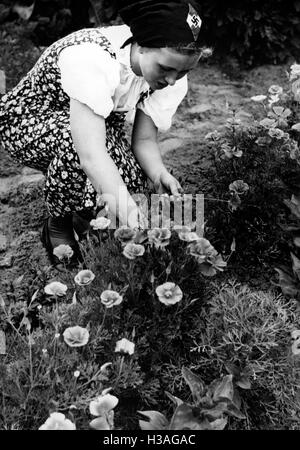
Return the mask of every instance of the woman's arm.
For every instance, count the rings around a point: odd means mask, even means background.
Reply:
[[[109,155],[106,148],[106,132],[105,121],[103,117],[96,114],[87,106],[76,100],[70,98],[70,117],[71,133],[75,148],[79,156],[81,168],[84,170],[96,191],[101,194],[108,203],[111,212],[120,219],[122,223],[128,225],[133,228],[139,225],[138,218],[138,209],[136,204],[130,195],[125,184],[122,179],[115,164]],[[122,198],[119,197],[122,191]]]
[[[152,119],[139,109],[137,109],[133,128],[132,139],[132,149],[140,165],[146,174],[153,183],[158,193],[169,192],[174,195],[178,195],[182,190],[182,189],[179,183],[168,171],[163,162],[158,144],[158,131]]]

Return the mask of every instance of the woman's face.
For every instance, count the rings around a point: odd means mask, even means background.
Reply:
[[[165,87],[169,85],[174,85],[176,81],[181,78],[194,68],[195,68],[200,58],[200,56],[196,54],[188,55],[183,54],[168,48],[153,49],[144,47],[138,47],[138,61],[141,74],[153,90],[163,89]]]

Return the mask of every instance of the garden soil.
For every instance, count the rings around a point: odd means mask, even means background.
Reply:
[[[249,121],[248,113],[251,109],[250,96],[264,93],[272,83],[284,85],[289,64],[278,66],[263,66],[247,71],[236,70],[234,65],[218,66],[213,63],[213,56],[210,62],[203,63],[189,75],[189,92],[179,108],[172,127],[168,132],[160,134],[159,139],[164,160],[167,167],[173,170],[174,176],[182,176],[185,193],[210,193],[212,181],[206,177],[206,172],[211,162],[211,156],[205,144],[204,137],[207,133],[223,126],[227,118],[231,116],[233,108],[242,120]],[[0,145],[0,293],[7,294],[21,285],[27,285],[29,290],[33,290],[36,279],[46,272],[55,274],[55,269],[49,268],[49,261],[40,241],[40,231],[43,219],[47,214],[43,201],[43,176],[40,172],[17,164],[4,152]],[[0,33],[0,70],[4,71],[6,76],[6,90],[11,89],[33,65],[43,50],[35,46],[29,38],[28,28],[21,24],[9,23],[1,26]],[[250,280],[255,287],[266,290],[271,286],[259,277],[255,280]],[[229,275],[234,275],[229,265]]]

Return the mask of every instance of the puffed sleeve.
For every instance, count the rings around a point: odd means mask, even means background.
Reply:
[[[176,83],[172,86],[168,86],[160,90],[155,91],[147,98],[138,104],[137,108],[142,110],[146,115],[150,116],[159,130],[164,131],[168,130],[171,126],[173,117],[179,105],[187,93],[188,87],[187,75],[176,81]]]
[[[68,96],[81,102],[87,105],[97,114],[105,118],[110,114],[114,107],[113,96],[117,87],[120,82],[120,65],[118,61],[111,57],[109,53],[98,45],[93,43],[84,43],[67,47],[60,52],[58,59],[58,64],[61,74],[61,87]]]

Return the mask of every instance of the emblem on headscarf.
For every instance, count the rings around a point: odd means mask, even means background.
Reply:
[[[189,10],[188,15],[186,21],[188,24],[193,34],[194,40],[196,41],[198,37],[200,30],[202,22],[201,18],[191,4],[189,4]]]

